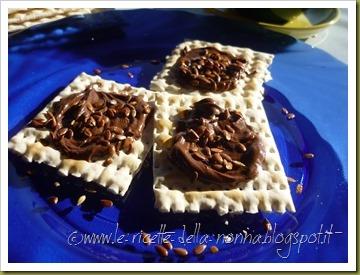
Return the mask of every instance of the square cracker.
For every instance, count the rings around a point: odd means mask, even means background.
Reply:
[[[66,176],[70,174],[74,176],[83,178],[87,182],[94,182],[106,188],[113,193],[123,196],[128,189],[132,180],[140,168],[147,154],[151,148],[153,140],[152,126],[153,122],[149,121],[150,122],[146,127],[141,138],[133,142],[131,152],[127,155],[121,150],[118,156],[116,153],[112,158],[112,163],[105,167],[102,165],[104,161],[89,162],[84,160],[76,160],[62,157],[59,151],[49,146],[45,146],[39,141],[49,135],[49,130],[41,130],[27,126],[9,140],[9,148],[15,152],[23,156],[27,161],[32,162],[44,163],[50,166],[58,168],[59,172]],[[44,118],[44,114],[50,109],[53,103],[65,97],[75,93],[82,92],[87,86],[92,84],[95,90],[112,93],[127,93],[131,95],[143,96],[144,100],[149,102],[154,100],[154,93],[143,88],[136,88],[126,84],[119,84],[113,81],[104,80],[98,76],[92,76],[82,73],[77,77],[46,106],[36,117],[39,118]],[[123,91],[124,88],[130,86],[132,90]]]
[[[265,148],[266,156],[262,165],[258,167],[258,175],[253,179],[242,183],[239,188],[224,190],[220,186],[199,181],[194,184],[190,178],[181,171],[169,160],[167,150],[173,136],[178,118],[178,114],[184,110],[189,108],[196,102],[208,96],[197,94],[181,95],[163,92],[157,93],[155,104],[157,108],[154,119],[155,123],[154,134],[155,143],[153,151],[154,155],[154,183],[153,188],[155,195],[155,207],[162,212],[199,212],[200,210],[213,209],[217,211],[220,216],[230,212],[235,213],[249,212],[256,213],[260,210],[269,212],[274,211],[283,213],[287,210],[294,212],[295,210],[288,183],[275,142],[270,129],[266,114],[261,101],[249,95],[237,97],[230,94],[212,94],[211,98],[221,107],[240,111],[244,116],[247,123],[254,128],[261,138]]]
[[[246,96],[250,93],[254,96],[261,98],[263,91],[263,83],[271,79],[271,75],[268,69],[269,66],[272,62],[274,55],[257,51],[247,48],[243,48],[223,45],[219,43],[213,43],[196,40],[187,41],[180,44],[174,49],[170,56],[167,56],[165,64],[163,68],[153,79],[150,86],[151,90],[162,92],[164,91],[176,94],[197,94],[201,91],[197,90],[188,91],[190,90],[179,86],[171,73],[171,69],[181,55],[181,51],[185,48],[190,50],[192,49],[204,47],[213,47],[220,51],[226,52],[234,56],[242,56],[247,60],[247,64],[245,68],[247,74],[237,82],[237,87],[232,90],[223,92],[221,93]],[[200,93],[210,96],[215,93],[203,91]]]
[[[40,24],[46,23],[62,19],[70,16],[87,14],[94,12],[95,9],[83,8],[14,8],[16,9],[10,8],[8,11],[8,30],[9,32],[22,30],[35,25]]]

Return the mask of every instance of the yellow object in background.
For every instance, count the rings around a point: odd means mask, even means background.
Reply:
[[[289,35],[299,39],[305,39],[329,27],[337,22],[340,18],[340,13],[339,9],[322,8],[300,9],[292,9],[279,8],[275,9],[208,9],[207,12],[228,18],[255,22],[259,25],[271,30]]]

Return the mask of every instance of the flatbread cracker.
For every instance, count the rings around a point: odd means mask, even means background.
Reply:
[[[45,130],[41,130],[31,127],[26,127],[9,140],[9,148],[18,154],[22,155],[27,161],[32,162],[44,163],[50,166],[58,168],[58,171],[65,176],[70,175],[83,178],[87,182],[94,182],[106,188],[113,193],[124,196],[130,185],[132,180],[140,168],[153,143],[152,120],[146,127],[141,138],[133,142],[131,151],[128,155],[122,151],[112,157],[112,163],[105,167],[103,165],[103,160],[94,162],[90,162],[83,160],[77,160],[62,157],[59,151],[49,146],[45,146],[39,141],[49,135],[49,131]],[[98,76],[92,76],[82,73],[52,100],[35,118],[44,118],[44,115],[51,107],[53,103],[69,95],[83,91],[88,86],[92,84],[95,90],[112,93],[125,93],[133,95],[142,96],[145,101],[149,102],[154,101],[154,93],[143,88],[136,88],[126,84],[119,84],[113,81],[104,80]],[[130,86],[132,88],[125,91],[123,89]]]
[[[169,160],[167,151],[169,142],[174,134],[179,112],[189,108],[196,102],[207,96],[201,95],[177,95],[164,92],[156,94],[156,105],[154,137],[155,141],[154,148],[154,179],[155,207],[162,212],[197,212],[208,209],[214,209],[221,215],[231,212],[236,213],[248,212],[256,214],[259,210],[266,211],[274,211],[283,213],[287,210],[295,211],[288,183],[274,139],[271,132],[264,108],[261,103],[249,97],[237,98],[230,96],[212,95],[212,99],[221,107],[241,111],[247,122],[260,136],[264,145],[266,156],[257,176],[252,180],[243,183],[239,188],[228,190],[221,190],[218,185],[200,182],[192,183],[190,178],[181,171]]]
[[[163,68],[153,79],[150,86],[151,90],[162,92],[164,91],[176,94],[197,94],[201,92],[198,90],[194,90],[190,91],[189,89],[183,88],[178,84],[170,72],[173,66],[180,56],[181,52],[186,46],[189,50],[204,47],[213,47],[218,50],[226,52],[234,56],[243,56],[247,61],[246,70],[248,73],[245,77],[239,80],[236,88],[229,91],[222,92],[222,94],[231,94],[239,96],[247,96],[249,92],[260,98],[262,97],[263,88],[262,86],[264,82],[271,79],[271,75],[267,68],[272,62],[274,56],[266,53],[255,51],[248,48],[242,48],[230,46],[226,46],[219,43],[213,43],[197,40],[187,41],[180,44],[174,49],[170,56],[167,56],[165,64]],[[202,94],[210,96],[215,93],[212,92],[201,91]]]

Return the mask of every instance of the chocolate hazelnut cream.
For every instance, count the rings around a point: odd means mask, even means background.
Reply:
[[[169,153],[171,159],[179,168],[190,176],[194,181],[198,180],[209,183],[231,187],[235,187],[243,182],[254,178],[257,174],[257,165],[261,164],[265,157],[264,147],[257,133],[245,122],[244,118],[240,112],[223,109],[217,105],[211,98],[206,98],[195,103],[192,108],[184,111],[183,118],[178,121],[174,141]]]
[[[245,73],[246,60],[240,56],[235,57],[225,52],[220,51],[213,47],[206,47],[204,48],[198,48],[190,50],[184,49],[181,54],[175,65],[175,76],[179,84],[184,87],[215,92],[220,92],[233,89],[236,87],[237,82]]]
[[[74,159],[91,161],[103,160],[107,160],[122,149],[126,153],[130,153],[133,140],[141,137],[148,117],[152,110],[151,106],[140,97],[123,94],[108,93],[94,90],[91,85],[82,92],[71,95],[61,99],[53,104],[51,110],[45,114],[46,119],[33,119],[28,126],[51,131],[49,137],[41,141],[42,142],[57,149],[67,157]]]

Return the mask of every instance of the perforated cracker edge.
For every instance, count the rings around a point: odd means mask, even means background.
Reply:
[[[243,56],[247,61],[246,71],[250,74],[239,80],[236,88],[232,90],[224,92],[225,94],[244,95],[251,93],[257,97],[262,98],[263,89],[262,84],[272,78],[268,68],[272,62],[274,55],[257,51],[247,48],[243,48],[225,45],[197,40],[190,40],[177,45],[170,55],[166,57],[166,61],[162,70],[155,76],[151,82],[150,89],[156,91],[162,92],[163,91],[176,94],[196,94],[200,92],[198,90],[190,91],[179,86],[170,72],[171,69],[181,55],[181,51],[185,48],[191,49],[203,47],[213,47],[217,49],[228,53],[234,56]],[[210,91],[201,91],[202,94],[210,96],[214,93]]]
[[[43,131],[30,127],[26,127],[19,132],[9,140],[9,148],[16,153],[22,155],[27,161],[31,162],[44,163],[50,166],[58,168],[59,172],[66,176],[70,174],[74,176],[83,178],[87,182],[94,182],[106,187],[110,191],[121,196],[124,196],[130,185],[133,178],[139,170],[147,154],[151,148],[153,136],[152,131],[152,126],[150,123],[145,129],[142,138],[133,142],[132,150],[128,155],[122,151],[117,155],[112,158],[112,163],[106,167],[103,166],[103,161],[89,162],[82,160],[78,160],[62,158],[60,152],[48,146],[44,146],[39,140],[49,135],[49,131]],[[81,73],[42,110],[36,117],[43,118],[45,113],[51,106],[55,102],[71,94],[83,91],[88,85],[93,84],[95,89],[105,92],[124,93],[123,88],[130,86],[132,90],[125,92],[134,95],[141,95],[146,101],[150,102],[154,101],[154,93],[143,88],[136,88],[126,84],[120,84],[113,81],[103,79],[98,76],[90,76],[85,73]]]
[[[248,124],[252,126],[259,134],[264,144],[266,157],[257,177],[251,181],[245,182],[237,189],[227,190],[220,190],[218,185],[207,184],[199,182],[195,184],[181,171],[170,162],[166,152],[168,141],[173,135],[176,123],[176,115],[183,110],[189,108],[194,103],[208,96],[199,94],[178,95],[165,92],[161,92],[156,95],[156,105],[154,137],[154,183],[153,188],[155,196],[155,207],[162,212],[190,212],[197,213],[203,210],[213,209],[217,211],[220,216],[229,213],[240,213],[244,212],[255,213],[259,211],[275,211],[283,214],[286,210],[294,212],[295,210],[287,180],[274,139],[269,126],[265,111],[260,100],[251,96],[239,97],[229,94],[212,94],[212,99],[222,107],[238,110],[243,113]]]

